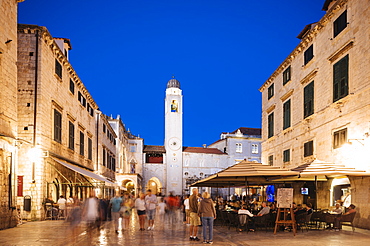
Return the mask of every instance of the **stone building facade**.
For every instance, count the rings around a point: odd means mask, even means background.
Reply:
[[[109,117],[108,120],[112,128],[115,132],[117,136],[116,141],[117,141],[116,148],[117,161],[116,166],[116,173],[115,173],[117,184],[131,194],[136,195],[142,190],[142,170],[143,148],[143,139],[134,135],[127,131],[119,115],[118,114],[117,118]]]
[[[238,163],[243,160],[261,163],[261,152],[262,154],[261,145],[262,140],[261,133],[261,128],[253,128],[241,127],[232,132],[225,132],[221,133],[220,139],[213,143],[209,145],[209,147],[216,148],[228,154],[229,160],[228,166]]]
[[[326,0],[322,9],[327,13],[317,22],[306,26],[298,37],[302,40],[261,87],[262,97],[262,163],[290,168],[317,160],[355,168],[363,170],[370,170],[370,164],[368,155],[370,126],[370,104],[368,99],[370,95],[370,72],[368,68],[370,64],[370,29],[368,23],[370,16],[369,2],[365,0]],[[332,179],[327,182],[319,182],[317,197],[318,207],[325,208],[334,205],[336,200],[341,200],[351,194],[351,202],[357,206],[358,213],[355,219],[355,226],[370,228],[369,195],[370,177],[342,177]],[[302,184],[296,184],[295,188],[302,187]],[[296,195],[301,195],[295,190]]]
[[[44,200],[51,197],[56,202],[60,195],[68,196],[75,196],[82,199],[94,194],[105,194],[107,185],[114,189],[114,182],[115,134],[105,117],[98,111],[98,107],[68,60],[68,53],[72,48],[69,39],[54,39],[45,27],[19,24],[18,29],[18,91],[17,95],[18,115],[18,136],[22,144],[18,152],[18,165],[17,176],[21,178],[23,194],[18,198],[18,203],[23,205],[23,197],[28,195],[31,199],[31,211],[24,210],[23,217],[29,219],[43,219],[45,215]],[[104,124],[107,132],[102,131]]]
[[[15,196],[16,198],[16,165],[18,148],[17,135],[17,46],[17,6],[20,1],[12,0],[5,0],[0,2],[0,89],[0,177],[0,230],[9,227],[14,227],[17,223],[17,214]]]

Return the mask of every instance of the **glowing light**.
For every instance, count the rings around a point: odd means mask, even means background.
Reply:
[[[28,151],[27,155],[28,157],[31,161],[32,162],[36,162],[40,160],[42,156],[42,151],[40,147],[38,146],[34,147],[33,147]]]

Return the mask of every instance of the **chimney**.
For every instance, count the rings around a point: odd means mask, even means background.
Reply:
[[[207,148],[207,145],[205,144],[203,144],[203,148]]]

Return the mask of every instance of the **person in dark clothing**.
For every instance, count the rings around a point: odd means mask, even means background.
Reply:
[[[202,218],[203,236],[203,243],[212,244],[213,242],[213,223],[215,218],[216,220],[216,213],[215,206],[208,192],[204,192],[202,195],[203,198],[199,204],[198,213],[198,215]]]
[[[192,194],[189,198],[189,202],[190,222],[190,229],[189,227],[190,235],[190,240],[194,241],[198,241],[201,240],[197,237],[198,227],[200,224],[200,218],[198,214],[198,206],[199,208],[198,201],[198,190],[197,188],[193,188],[192,190]]]

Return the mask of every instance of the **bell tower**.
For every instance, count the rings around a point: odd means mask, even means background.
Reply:
[[[183,109],[182,92],[179,81],[173,77],[173,78],[168,81],[166,90],[165,107],[165,141],[164,145],[166,150],[166,193],[174,192],[174,195],[182,195],[183,187],[183,178],[182,155],[183,145],[182,147],[183,125]]]

